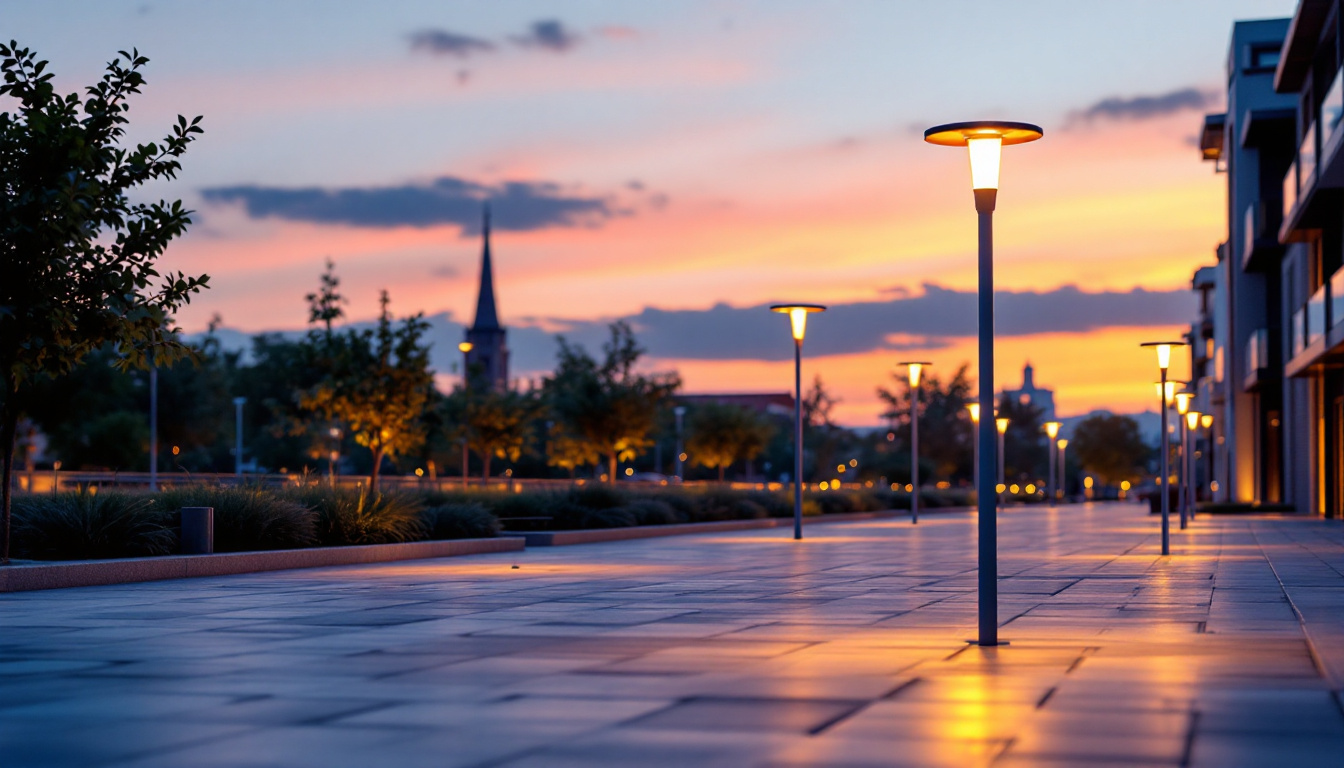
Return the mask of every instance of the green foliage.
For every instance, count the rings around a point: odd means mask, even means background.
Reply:
[[[500,528],[500,520],[482,505],[477,503],[448,504],[426,508],[423,513],[425,530],[428,538],[433,540],[475,538],[490,538],[498,535]]]
[[[724,481],[726,468],[740,460],[753,460],[763,451],[774,432],[774,426],[767,418],[748,408],[711,402],[698,405],[691,411],[687,426],[686,450],[692,462],[700,466],[717,468],[720,482]]]
[[[311,485],[298,488],[289,488],[276,492],[279,496],[293,500],[317,512],[316,531],[319,544],[328,546],[395,543],[423,539],[425,534],[422,517],[423,499],[409,494],[371,492],[363,486],[356,489],[334,488],[324,485]]]
[[[159,511],[171,516],[184,507],[212,507],[214,511],[214,543],[216,552],[237,552],[300,548],[314,546],[317,542],[316,529],[317,513],[306,504],[258,486],[225,487],[221,486],[192,485],[168,489],[150,497]]]
[[[148,497],[136,494],[82,491],[48,495],[23,495],[16,498],[13,506],[16,552],[21,557],[45,560],[94,559],[156,556],[171,553],[176,547],[176,539],[168,516],[158,509]]]
[[[469,387],[460,387],[443,401],[446,422],[456,425],[456,431],[483,458],[483,477],[489,479],[491,461],[493,457],[517,462],[530,436],[532,422],[541,412],[541,403],[534,393],[495,389],[481,382]]]
[[[638,525],[664,525],[685,522],[689,516],[683,517],[668,503],[660,499],[648,498],[633,501],[624,508],[634,515]]]
[[[373,457],[370,485],[376,488],[382,460],[416,450],[425,440],[425,428],[422,420],[433,386],[428,347],[422,340],[428,326],[420,313],[406,318],[394,328],[387,291],[380,294],[380,314],[376,329],[349,329],[340,334],[317,331],[310,332],[310,343],[318,350],[317,359],[326,376],[301,397],[303,408],[320,413],[328,419],[346,424],[357,443],[369,449]],[[321,319],[321,311],[314,309],[313,315]]]
[[[919,385],[920,453],[921,467],[927,466],[933,470],[931,479],[951,478],[960,470],[972,471],[970,465],[973,448],[973,426],[966,406],[973,398],[967,364],[962,364],[945,384],[937,374],[925,369]],[[895,385],[892,389],[880,388],[876,392],[888,408],[882,415],[898,425],[894,430],[896,441],[905,453],[901,477],[908,478],[908,466],[911,441],[910,412],[912,393],[906,371],[891,374]]]
[[[634,459],[652,443],[649,436],[655,426],[659,407],[681,384],[675,373],[648,376],[634,372],[634,368],[643,352],[638,346],[628,325],[622,321],[611,325],[611,339],[604,346],[604,361],[600,364],[580,348],[559,339],[560,349],[556,371],[546,380],[543,390],[548,407],[567,439],[586,443],[591,451],[606,457],[609,481],[615,482],[617,461]]]
[[[0,98],[17,111],[0,113],[0,248],[4,277],[0,282],[0,375],[3,379],[0,407],[0,440],[3,450],[3,524],[0,528],[0,563],[8,559],[14,441],[22,396],[35,381],[67,374],[93,351],[108,344],[115,348],[117,366],[123,369],[170,363],[192,354],[170,326],[170,318],[208,283],[208,277],[158,272],[155,264],[170,242],[187,230],[190,212],[178,201],[132,202],[130,195],[145,183],[174,178],[188,145],[201,133],[198,121],[179,116],[166,138],[127,149],[121,146],[126,130],[129,97],[141,92],[146,57],[123,51],[107,65],[104,76],[84,94],[57,95],[46,63],[13,42],[0,46]]]
[[[591,510],[581,517],[581,527],[585,529],[600,529],[630,527],[637,525],[638,521],[634,512],[625,508],[610,508],[612,509]]]
[[[1099,477],[1105,485],[1117,485],[1124,480],[1136,480],[1142,475],[1144,464],[1152,454],[1152,450],[1143,440],[1137,423],[1132,417],[1107,414],[1097,414],[1087,418],[1076,425],[1069,446],[1069,450],[1085,470]]]

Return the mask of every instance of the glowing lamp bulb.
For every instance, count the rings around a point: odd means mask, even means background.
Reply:
[[[1057,446],[1060,450],[1064,450],[1067,446],[1069,442],[1067,439],[1062,438],[1057,440]]]
[[[798,341],[802,341],[805,334],[807,315],[807,310],[796,308],[791,310],[789,314],[791,323],[792,337]]]
[[[1010,421],[1008,418],[996,418],[996,425],[997,429],[1000,434],[1005,434],[1009,425]]]
[[[1052,421],[1045,423],[1044,427],[1048,437],[1053,440],[1057,437],[1062,423]]]
[[[909,363],[908,368],[909,382],[911,387],[919,387],[922,369],[922,364],[918,363]]]
[[[462,353],[469,353],[475,346],[470,342],[464,342],[466,341],[459,343],[458,348]]]
[[[1188,412],[1190,401],[1193,396],[1191,393],[1183,392],[1174,394],[1177,408],[1179,414],[1184,415]]]
[[[971,419],[973,423],[978,423],[980,419],[980,405],[977,403],[967,404],[968,411],[969,410]]]
[[[1200,420],[1201,425],[1206,429],[1212,426],[1214,419],[1213,414],[1202,414]]]
[[[1002,140],[1002,136],[988,136],[967,139],[971,169],[973,189],[998,189]]]
[[[1198,411],[1188,411],[1185,415],[1188,429],[1193,430],[1199,426],[1201,415]]]

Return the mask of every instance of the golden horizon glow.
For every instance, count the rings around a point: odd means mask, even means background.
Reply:
[[[998,189],[999,184],[1002,138],[996,137],[972,138],[966,140],[972,176],[972,186],[974,190],[989,189]]]

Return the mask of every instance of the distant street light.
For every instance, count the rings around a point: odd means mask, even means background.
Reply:
[[[1161,425],[1160,430],[1161,476],[1159,481],[1161,504],[1161,553],[1165,556],[1170,554],[1169,518],[1170,510],[1169,487],[1170,473],[1169,462],[1168,409],[1171,393],[1167,377],[1172,347],[1186,346],[1184,342],[1176,341],[1165,341],[1161,342],[1147,342],[1139,345],[1143,347],[1152,347],[1156,349],[1161,377],[1158,390],[1161,400],[1160,415]]]
[[[1201,413],[1190,409],[1185,415],[1185,445],[1183,452],[1185,485],[1189,518],[1193,521],[1197,504],[1196,487],[1196,472],[1194,458],[1194,445],[1197,439],[1195,431],[1199,426]]]
[[[1005,471],[1005,435],[1010,423],[1009,418],[999,417],[995,419],[995,423],[997,430],[997,482],[998,486],[1004,486],[1006,482]],[[999,489],[999,503],[1003,506],[1004,500],[1002,495],[1004,491]]]
[[[247,397],[235,397],[233,401],[236,413],[236,435],[235,458],[235,473],[238,478],[242,477],[243,448],[243,407],[247,400]]]
[[[1056,498],[1056,476],[1055,441],[1062,423],[1055,421],[1051,421],[1043,424],[1048,438],[1048,494],[1050,506],[1054,506]]]
[[[1058,475],[1061,499],[1065,498],[1067,486],[1065,468],[1066,470],[1065,450],[1069,442],[1067,439],[1061,438],[1055,441],[1055,443],[1057,449],[1059,466]]]
[[[826,308],[820,305],[802,304],[771,305],[771,311],[789,314],[792,336],[795,343],[795,443],[794,516],[795,520],[794,539],[799,541],[802,537],[802,495],[803,449],[802,405],[801,384],[801,352],[805,335],[807,315],[811,313],[824,312]]]
[[[1215,420],[1213,414],[1202,414],[1200,422],[1205,431],[1205,437],[1208,453],[1206,464],[1207,468],[1206,476],[1211,483],[1214,476],[1215,467],[1214,460],[1214,436],[1212,429]],[[1212,500],[1212,486],[1210,486],[1210,500]]]
[[[979,494],[980,480],[980,455],[979,448],[978,433],[980,418],[980,403],[970,403],[966,406],[970,414],[973,426],[972,442],[973,446],[973,485]]]
[[[973,193],[978,219],[978,352],[979,403],[982,413],[992,413],[994,406],[994,342],[993,215],[999,184],[1001,146],[1030,142],[1040,138],[1044,132],[1037,126],[1028,123],[977,121],[939,125],[925,131],[925,140],[936,145],[967,147],[970,161]],[[994,436],[986,419],[980,423],[977,436],[981,463],[977,493],[978,525],[978,645],[998,646],[997,604],[997,513],[988,479],[993,471]]]
[[[1190,479],[1188,458],[1187,419],[1190,401],[1194,393],[1186,391],[1175,393],[1175,399],[1178,413],[1180,449],[1181,453],[1179,472],[1180,483],[1178,487],[1178,499],[1180,507],[1179,521],[1181,530],[1185,530],[1188,525],[1189,493]]]
[[[684,416],[687,410],[685,406],[676,406],[674,409],[676,428],[676,460],[675,464],[676,470],[675,474],[678,482],[680,483],[684,482],[684,462],[685,456],[683,440],[683,428]]]
[[[474,348],[474,344],[468,341],[463,341],[458,344],[458,350],[463,354],[462,373],[462,380],[464,389],[469,385],[469,377],[468,358],[469,354]]]
[[[909,387],[911,395],[910,407],[911,445],[912,454],[911,463],[912,488],[911,501],[911,524],[918,524],[920,483],[919,472],[918,411],[921,373],[923,367],[933,365],[929,362],[912,362],[906,361],[897,364],[907,366]]]

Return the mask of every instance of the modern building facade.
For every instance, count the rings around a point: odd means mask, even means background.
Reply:
[[[482,381],[498,389],[505,389],[508,385],[508,366],[507,331],[499,322],[493,281],[493,268],[490,241],[491,227],[490,210],[488,205],[484,208],[482,233],[483,239],[481,267],[476,311],[473,323],[465,332],[465,341],[472,346],[465,354],[466,372],[471,382]]]
[[[1196,409],[1215,415],[1212,432],[1199,448],[1209,454],[1201,482],[1220,501],[1291,505],[1296,511],[1344,517],[1344,391],[1344,323],[1344,248],[1344,130],[1344,79],[1341,72],[1340,0],[1301,0],[1293,18],[1235,23],[1228,60],[1227,113],[1205,117],[1200,150],[1227,178],[1228,231],[1215,265],[1197,270],[1192,285],[1201,297],[1201,312],[1190,332]]]

